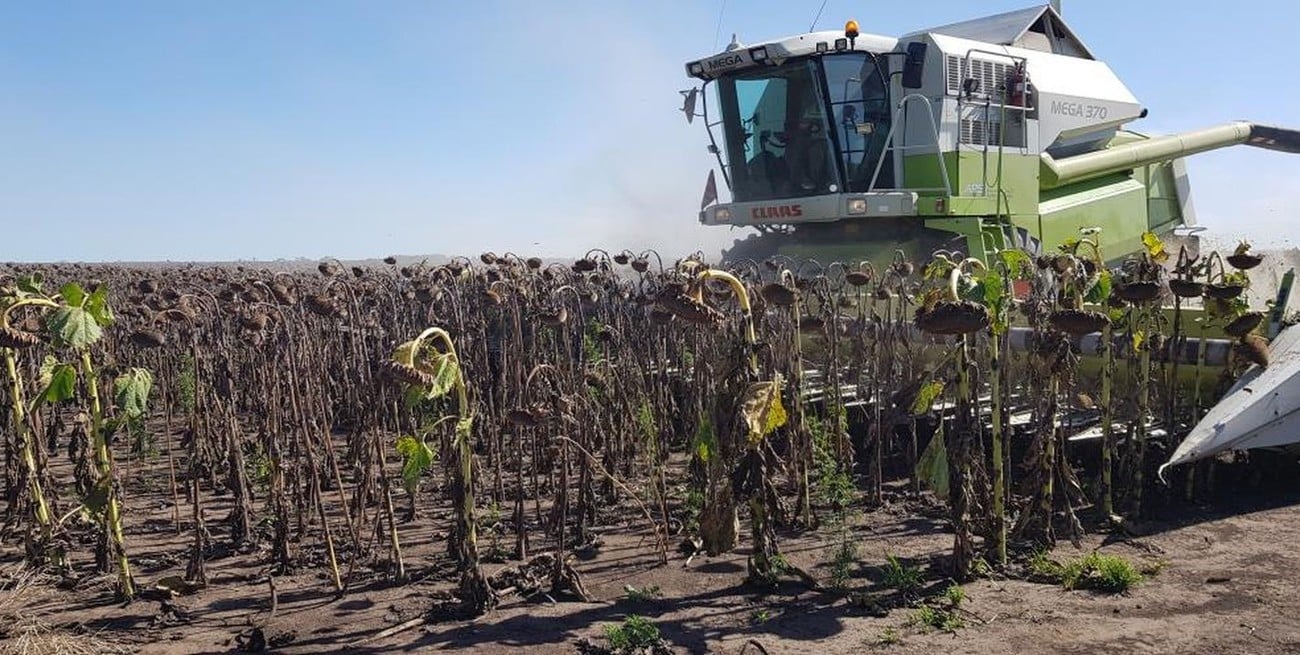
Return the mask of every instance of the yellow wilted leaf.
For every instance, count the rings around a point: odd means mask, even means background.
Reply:
[[[778,428],[786,424],[788,416],[780,398],[781,385],[779,375],[776,380],[752,383],[744,394],[741,405],[741,412],[748,428],[749,442],[754,443],[765,437]]]
[[[1132,334],[1132,340],[1133,350],[1136,351],[1140,350],[1146,339],[1144,331],[1136,330]]]
[[[767,416],[767,420],[764,426],[764,436],[787,424],[788,416],[781,399],[780,392],[773,394],[772,404]]]
[[[1169,254],[1166,250],[1162,241],[1154,232],[1143,232],[1142,241],[1148,253],[1153,260],[1158,263],[1162,263],[1169,258]]]
[[[943,392],[945,385],[942,380],[931,380],[920,388],[911,408],[912,415],[921,416],[929,412],[933,404]]]
[[[392,355],[392,360],[401,364],[414,367],[414,341],[407,341],[394,348]]]

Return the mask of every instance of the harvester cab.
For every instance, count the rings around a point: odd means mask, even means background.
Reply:
[[[1107,257],[1115,260],[1142,248],[1141,235],[1149,231],[1164,237],[1196,223],[1182,157],[1225,146],[1244,144],[1300,153],[1300,132],[1239,122],[1169,137],[1148,137],[1125,129],[1126,124],[1146,116],[1146,110],[1106,63],[1099,61],[1053,6],[1047,5],[892,37],[861,33],[853,20],[841,31],[813,32],[749,46],[734,40],[722,53],[686,63],[686,73],[702,83],[687,93],[687,119],[703,117],[730,199],[721,203],[708,192],[698,219],[702,224],[756,229],[723,255],[727,260],[762,259],[775,255],[856,261],[886,261],[898,250],[921,257],[941,248],[983,258],[1001,248],[1052,248],[1089,230]]]

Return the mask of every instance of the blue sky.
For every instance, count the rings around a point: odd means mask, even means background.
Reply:
[[[11,2],[0,4],[0,215],[6,234],[0,260],[203,260],[508,251],[572,256],[591,248],[658,247],[670,252],[715,251],[740,234],[696,226],[694,216],[711,160],[702,128],[682,121],[678,91],[689,86],[681,65],[723,47],[734,31],[747,43],[803,32],[821,1],[727,0],[715,49],[720,0],[631,1],[321,2]],[[1300,128],[1300,90],[1295,83],[1293,27],[1300,17],[1296,4],[1269,0],[1207,10],[1179,1],[1065,0],[1065,17],[1094,51],[1114,68],[1152,113],[1133,128],[1164,133],[1239,118]],[[1246,235],[1266,245],[1294,238],[1300,158],[1239,147],[1196,157],[1189,164],[1201,223],[1226,236]],[[1035,0],[880,2],[828,0],[818,28],[834,28],[853,16],[867,32],[890,35],[1026,6]]]

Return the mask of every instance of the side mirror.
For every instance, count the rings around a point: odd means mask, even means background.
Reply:
[[[688,90],[679,92],[685,97],[681,111],[685,114],[688,124],[692,123],[695,116],[695,110],[698,94],[698,88],[693,88]]]
[[[923,74],[928,45],[921,42],[908,43],[902,74],[901,84],[904,88],[913,89],[920,89],[923,85]]]

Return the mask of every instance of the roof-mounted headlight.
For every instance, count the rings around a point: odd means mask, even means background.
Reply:
[[[765,46],[763,46],[749,49],[749,54],[752,61],[756,63],[764,62],[768,60],[768,54]]]

